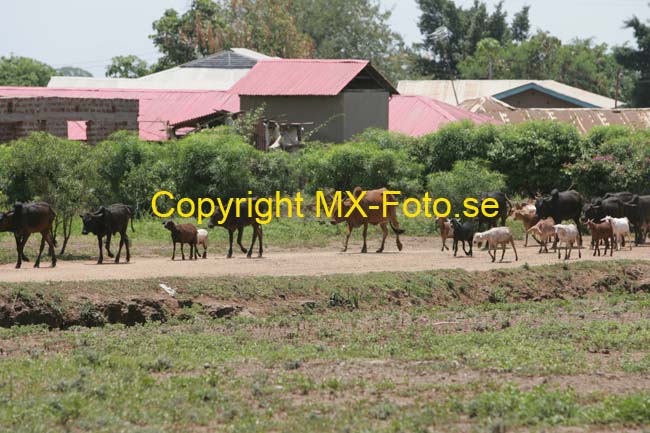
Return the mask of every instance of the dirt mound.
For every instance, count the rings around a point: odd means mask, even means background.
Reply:
[[[304,313],[315,314],[332,309],[400,308],[416,305],[474,305],[484,303],[505,303],[577,298],[618,291],[631,293],[650,292],[650,262],[615,262],[603,263],[576,263],[570,266],[561,265],[504,269],[482,272],[447,270],[422,272],[374,273],[363,275],[333,275],[316,279],[312,277],[245,277],[177,279],[170,283],[178,288],[178,299],[160,293],[157,282],[149,280],[122,280],[108,281],[84,287],[81,283],[64,282],[0,287],[0,326],[44,324],[51,328],[68,328],[72,326],[100,326],[118,323],[129,326],[154,321],[164,322],[172,318],[191,319],[192,314],[204,314],[215,319],[229,318],[238,315],[262,315]]]

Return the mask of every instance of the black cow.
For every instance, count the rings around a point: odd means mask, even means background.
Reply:
[[[619,218],[624,216],[624,203],[618,196],[610,196],[606,198],[599,198],[593,199],[591,203],[588,203],[583,206],[583,221],[585,224],[587,220],[591,220],[597,223],[601,222],[602,218],[609,216]]]
[[[634,228],[635,234],[635,244],[643,244],[645,240],[645,234],[644,229],[646,225],[650,223],[650,195],[641,196],[635,195],[631,201],[623,204],[624,214],[627,217]]]
[[[473,256],[472,246],[473,242],[473,238],[475,233],[475,224],[472,220],[461,224],[457,219],[453,218],[449,220],[454,229],[453,240],[453,246],[454,256],[457,256],[458,246],[458,241],[462,242],[462,246],[463,250],[467,256]],[[468,242],[469,246],[469,251],[466,250],[465,246],[465,242]]]
[[[113,204],[106,207],[102,206],[97,211],[80,215],[83,222],[82,234],[86,235],[92,233],[97,236],[99,252],[99,257],[97,264],[103,263],[102,237],[106,236],[105,246],[108,256],[112,258],[114,256],[110,250],[110,244],[112,235],[120,232],[120,241],[115,263],[119,263],[121,251],[124,244],[126,248],[126,261],[130,262],[130,243],[127,232],[130,219],[131,223],[131,228],[133,232],[133,211],[131,207],[123,204]]]
[[[233,235],[235,230],[237,230],[237,243],[243,253],[246,253],[248,258],[252,258],[253,246],[259,236],[259,246],[258,257],[262,257],[263,251],[263,234],[261,224],[257,223],[257,219],[264,219],[256,210],[257,199],[252,199],[251,215],[249,218],[249,210],[248,201],[244,201],[239,204],[239,216],[237,216],[236,207],[234,203],[224,221],[224,217],[219,206],[218,206],[209,221],[208,227],[213,228],[220,225],[229,231],[229,248],[227,257],[232,259],[233,251]],[[242,244],[243,228],[250,225],[253,229],[253,236],[251,245],[248,251]],[[259,207],[260,214],[268,212],[268,206],[266,202],[262,202]]]
[[[615,197],[619,198],[623,203],[632,201],[635,195],[636,194],[634,194],[630,192],[617,192],[615,193],[606,193],[602,199],[606,199],[611,197]]]
[[[27,261],[24,252],[24,247],[31,233],[41,233],[41,243],[38,256],[33,267],[38,268],[40,265],[40,261],[45,242],[47,242],[52,258],[52,267],[55,267],[57,261],[54,249],[55,245],[52,233],[52,226],[56,215],[49,204],[42,202],[24,203],[16,202],[12,211],[0,213],[0,231],[10,231],[14,233],[16,244],[18,259],[17,258],[16,268],[20,268],[23,260]]]
[[[558,224],[565,220],[572,220],[576,225],[576,227],[580,227],[580,219],[583,207],[583,198],[581,194],[574,190],[570,190],[561,192],[556,189],[551,191],[550,195],[536,200],[536,215],[540,220],[550,217]],[[582,237],[579,229],[579,247],[582,246]],[[557,240],[553,243],[555,248]]]
[[[480,231],[483,224],[487,224],[489,229],[499,226],[505,226],[507,217],[509,216],[513,207],[506,194],[502,192],[494,191],[495,192],[483,193],[481,194],[481,198],[479,204],[479,209],[481,209],[483,203],[487,198],[494,199],[498,204],[498,209],[491,209],[490,212],[498,211],[496,215],[492,217],[486,217],[483,212],[479,212],[478,219],[478,230]]]

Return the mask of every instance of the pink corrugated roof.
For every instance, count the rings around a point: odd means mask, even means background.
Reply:
[[[383,82],[395,93],[393,88],[366,60],[325,60],[303,59],[275,59],[258,61],[248,74],[235,84],[229,91],[236,94],[251,96],[333,96],[339,94],[364,68],[369,67],[375,77]]]
[[[450,122],[465,120],[469,120],[477,124],[488,123],[499,123],[490,117],[478,114],[423,96],[407,96],[395,95],[390,99],[389,106],[389,131],[400,132],[412,136],[422,136],[436,131],[443,125]]]
[[[236,112],[240,111],[238,95],[223,91],[189,90],[160,90],[138,89],[88,89],[64,88],[23,87],[0,87],[0,97],[17,97],[21,96],[34,97],[42,96],[47,97],[67,97],[113,99],[139,99],[139,136],[145,140],[158,141],[167,139],[165,129],[166,123],[173,124],[203,117],[218,111]]]

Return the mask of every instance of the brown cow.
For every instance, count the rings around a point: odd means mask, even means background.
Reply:
[[[334,205],[331,223],[334,225],[344,221],[347,222],[348,231],[346,237],[344,245],[343,252],[347,251],[348,242],[353,229],[363,226],[363,245],[361,253],[367,253],[367,230],[369,224],[381,226],[383,234],[382,243],[380,248],[375,252],[379,253],[383,252],[385,243],[388,234],[387,225],[389,223],[396,235],[396,244],[400,252],[403,246],[398,236],[404,233],[404,230],[400,229],[397,219],[396,211],[394,206],[388,206],[387,213],[387,217],[383,217],[383,210],[384,192],[386,188],[381,189],[365,191],[366,193],[359,203],[367,217],[364,217],[356,208],[346,219],[346,215],[353,204],[349,197],[341,201],[341,209],[340,217],[338,206]],[[357,200],[362,192],[361,186],[354,187],[353,195]],[[391,195],[386,195],[387,201],[396,202],[395,197]],[[370,206],[377,207],[376,209],[371,209]]]
[[[449,237],[453,239],[454,235],[454,229],[451,223],[445,218],[439,217],[437,221],[438,226],[440,231],[440,235],[442,240],[442,246],[441,251],[444,251],[445,249],[449,250],[449,247],[446,246],[446,241]]]
[[[52,267],[56,267],[56,255],[54,249],[55,245],[53,241],[52,232],[52,225],[56,215],[49,204],[41,202],[34,203],[16,203],[13,210],[4,213],[0,213],[0,231],[12,231],[15,236],[18,260],[17,258],[16,268],[20,268],[25,257],[24,251],[24,247],[31,233],[41,233],[42,237],[38,256],[33,267],[38,268],[40,265],[40,261],[46,241],[52,254]]]

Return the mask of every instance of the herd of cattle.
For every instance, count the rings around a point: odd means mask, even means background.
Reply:
[[[452,238],[454,257],[458,252],[459,242],[467,256],[473,256],[473,244],[480,248],[484,243],[492,261],[496,261],[497,249],[502,248],[501,261],[504,257],[507,245],[511,247],[517,261],[518,257],[511,230],[504,224],[509,216],[522,222],[526,231],[525,247],[531,234],[540,246],[539,253],[548,252],[548,243],[561,256],[559,245],[564,244],[565,250],[564,260],[568,260],[575,244],[580,258],[582,241],[581,224],[591,233],[593,253],[600,255],[601,242],[605,247],[605,254],[625,246],[625,237],[634,233],[634,244],[644,243],[650,223],[650,196],[642,196],[627,192],[610,193],[586,203],[581,194],[574,190],[563,191],[553,190],[549,195],[529,202],[513,205],[503,192],[483,194],[481,200],[495,199],[499,209],[493,217],[481,216],[462,222],[455,218],[438,218],[438,224],[442,241],[442,251],[448,248],[445,241]],[[0,213],[0,232],[12,232],[15,237],[17,256],[16,268],[20,268],[23,261],[28,261],[23,251],[30,234],[41,233],[40,249],[34,267],[39,267],[44,247],[47,242],[53,268],[56,264],[55,243],[52,230],[56,214],[49,204],[41,202],[15,203],[12,210]],[[99,254],[98,264],[103,263],[103,249],[119,264],[123,246],[126,251],[126,262],[130,261],[130,241],[127,233],[130,220],[133,231],[133,208],[123,204],[115,204],[81,215],[83,225],[82,234],[94,234],[97,238]],[[355,209],[349,212],[352,206],[350,199],[340,202],[341,214],[335,206],[332,224],[347,223],[344,252],[353,229],[363,227],[363,253],[367,252],[367,230],[369,225],[380,225],[383,235],[381,246],[376,252],[383,252],[389,224],[396,235],[396,243],[399,250],[403,248],[399,236],[405,231],[400,229],[395,209],[388,206],[389,212],[384,217],[381,204],[383,200],[394,201],[394,197],[386,196],[383,189],[367,191],[360,203],[365,215]],[[263,255],[263,235],[254,201],[250,213],[246,202],[241,203],[239,215],[233,212],[225,218],[217,211],[210,217],[209,228],[220,226],[228,230],[229,236],[228,258],[232,257],[234,234],[237,230],[237,242],[242,252],[251,258],[256,240],[259,240],[258,256]],[[184,244],[190,245],[190,260],[198,258],[198,245],[203,247],[203,258],[207,258],[208,232],[191,224],[177,224],[170,220],[163,223],[164,228],[170,231],[173,246],[172,261],[175,257],[177,242],[181,247],[181,257],[185,261]],[[252,225],[253,236],[250,248],[245,248],[242,243],[243,228]],[[110,249],[111,237],[120,233],[118,253],[114,256]],[[358,186],[353,192],[357,197],[361,190]],[[569,219],[574,224],[561,224]],[[487,224],[488,230],[480,231]]]

